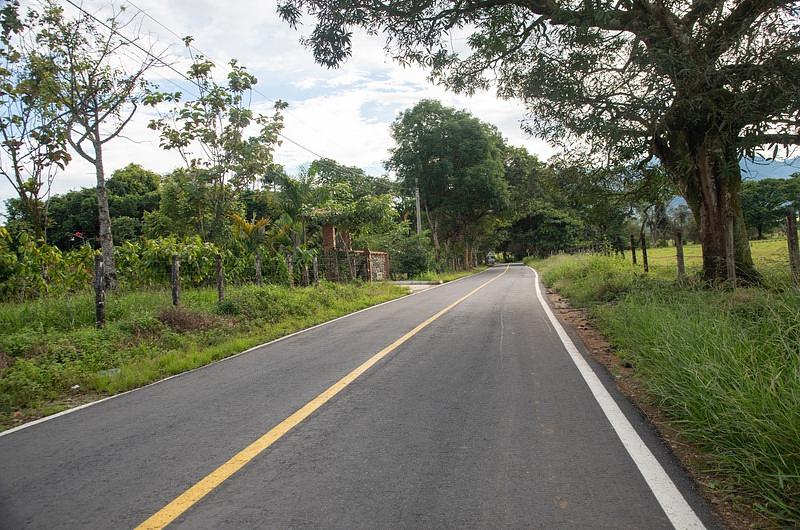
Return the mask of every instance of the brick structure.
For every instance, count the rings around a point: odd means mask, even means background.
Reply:
[[[388,280],[390,276],[390,262],[388,252],[374,252],[367,250],[354,250],[349,252],[345,249],[350,247],[350,234],[346,232],[338,232],[333,225],[324,225],[322,229],[323,243],[322,265],[324,277],[330,281],[347,281],[358,278],[367,281],[377,281]],[[341,246],[337,241],[341,240]]]

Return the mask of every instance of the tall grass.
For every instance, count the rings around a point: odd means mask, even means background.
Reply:
[[[303,328],[405,294],[405,289],[386,283],[335,284],[323,282],[317,288],[291,288],[272,285],[229,288],[225,303],[217,304],[215,289],[188,289],[182,292],[180,310],[172,309],[169,291],[144,291],[113,293],[107,300],[107,325],[102,331],[94,327],[94,301],[90,293],[18,303],[0,303],[0,427],[10,427],[14,411],[31,418],[59,408],[51,405],[85,393],[106,394],[127,390],[196,367]]]
[[[663,278],[647,276],[624,260],[598,256],[559,256],[533,264],[542,274],[542,280],[581,306],[588,306],[599,329],[608,337],[620,356],[634,364],[636,374],[659,407],[667,413],[684,435],[708,455],[710,470],[725,476],[734,490],[756,500],[759,508],[784,526],[800,526],[800,297],[795,289],[748,288],[728,291],[703,288],[698,284],[678,285]],[[783,285],[782,280],[773,278],[769,269],[764,273],[768,284]]]

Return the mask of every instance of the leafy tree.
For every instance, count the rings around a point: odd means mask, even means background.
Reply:
[[[800,196],[800,177],[790,179],[775,179],[747,180],[742,183],[742,202],[744,215],[748,225],[756,229],[758,239],[763,239],[765,231],[780,225],[786,215],[786,205],[798,200]]]
[[[232,192],[254,187],[264,175],[268,175],[273,165],[272,152],[278,141],[278,134],[283,126],[281,112],[287,105],[282,101],[275,102],[275,113],[271,116],[256,114],[249,108],[250,94],[258,80],[234,59],[229,64],[231,69],[225,84],[218,84],[213,77],[214,64],[202,56],[195,56],[187,74],[199,95],[193,100],[182,101],[182,93],[150,92],[145,99],[146,104],[157,107],[164,103],[174,105],[165,115],[150,122],[150,128],[161,132],[161,147],[178,150],[189,170],[207,179],[210,189],[210,205],[212,212],[212,222],[208,225],[211,240],[219,243],[223,241],[226,217],[233,213]],[[184,40],[188,48],[192,39],[187,36]]]
[[[200,168],[179,168],[165,176],[160,186],[160,200],[158,218],[152,217],[146,222],[146,226],[151,226],[151,235],[158,233],[163,236],[171,234],[187,237],[195,234],[206,240],[211,238],[214,220],[213,209],[213,183],[214,177],[207,170]],[[233,196],[232,192],[227,186],[221,190],[225,193],[224,200],[228,203],[232,202]],[[163,231],[156,233],[156,227],[163,227]],[[231,206],[229,214],[235,212]]]
[[[289,238],[293,253],[297,253],[301,244],[305,244],[307,240],[307,223],[309,219],[307,209],[318,202],[320,193],[319,186],[315,186],[315,175],[313,171],[309,170],[302,173],[296,178],[292,178],[284,174],[276,178],[276,182],[280,185],[279,199],[283,218],[282,224],[285,228],[286,233]]]
[[[113,220],[113,226],[118,226],[123,232],[118,239],[122,241],[136,239],[142,234],[142,226],[145,215],[158,209],[160,197],[158,189],[160,176],[135,164],[130,164],[124,168],[114,171],[106,183],[110,215]],[[98,216],[93,213],[97,211],[97,193],[95,188],[85,188],[50,197],[46,203],[48,214],[48,237],[51,243],[63,250],[71,249],[89,242],[98,243],[99,229]],[[11,213],[18,211],[12,208]]]
[[[432,269],[435,265],[434,252],[429,234],[425,232],[418,234],[412,229],[408,220],[393,223],[389,230],[365,236],[362,240],[364,247],[386,251],[390,254],[392,274],[405,274],[410,278]]]
[[[247,220],[241,216],[235,213],[230,215],[234,226],[234,232],[244,244],[247,250],[255,256],[255,281],[257,285],[261,285],[262,281],[262,260],[261,247],[267,241],[266,228],[270,223],[270,220],[266,218]]]
[[[676,204],[669,212],[669,217],[673,227],[677,229],[681,230],[683,237],[685,241],[697,241],[697,227],[692,213],[686,204]]]
[[[522,148],[508,147],[506,151],[505,172],[511,193],[512,207],[501,239],[506,243],[501,247],[519,257],[524,256],[526,251],[537,248],[537,242],[529,238],[549,235],[542,231],[535,234],[532,228],[541,224],[543,212],[550,212],[555,216],[554,221],[569,219],[577,222],[569,225],[570,231],[561,238],[540,245],[545,253],[571,248],[585,242],[604,242],[621,249],[625,221],[630,215],[629,198],[636,190],[627,177],[616,172],[605,170],[589,170],[556,158],[552,164],[545,164]]]
[[[125,54],[130,44],[119,32],[134,22],[134,18],[124,18],[122,12],[115,12],[107,21],[99,21],[94,16],[84,12],[74,18],[65,18],[61,7],[53,3],[47,3],[43,17],[46,27],[42,37],[56,66],[54,72],[57,89],[57,102],[67,110],[64,120],[69,145],[83,158],[92,164],[95,168],[99,232],[98,236],[105,266],[105,284],[112,288],[116,282],[116,271],[114,259],[114,247],[103,153],[104,146],[119,136],[134,116],[145,84],[144,74],[157,60],[153,54],[137,61]]]
[[[377,177],[366,174],[363,169],[353,166],[344,166],[333,160],[324,158],[313,161],[307,171],[308,178],[319,186],[329,187],[339,183],[347,183],[356,197],[367,195],[382,195],[394,192],[394,184],[386,177]]]
[[[12,0],[0,8],[0,110],[0,172],[17,193],[26,218],[38,240],[46,240],[46,217],[45,198],[49,194],[56,170],[64,168],[71,158],[67,150],[66,130],[61,119],[62,109],[58,103],[54,81],[54,64],[42,51],[37,39],[42,29],[38,12],[31,10],[20,16],[18,2]]]
[[[737,275],[745,279],[758,280],[750,253],[741,206],[739,156],[765,145],[800,144],[797,115],[800,110],[800,71],[797,52],[800,39],[796,1],[720,0],[675,0],[667,2],[571,1],[531,1],[412,2],[407,0],[368,3],[337,0],[281,0],[277,11],[293,26],[298,26],[305,13],[316,18],[316,26],[305,40],[319,63],[336,67],[350,55],[354,27],[387,36],[387,49],[398,61],[431,67],[433,78],[458,91],[469,92],[497,85],[499,95],[524,100],[531,118],[525,128],[552,141],[585,145],[601,159],[644,167],[656,157],[668,169],[671,177],[699,221],[704,275],[710,279],[725,279],[728,226],[732,221]],[[450,31],[469,27],[468,56],[452,52]]]
[[[534,255],[538,257],[545,257],[560,251],[567,251],[579,243],[583,227],[582,222],[568,212],[554,208],[544,203],[534,203],[529,206],[526,215],[514,222],[510,228],[511,235],[509,239],[508,248],[515,256],[520,257],[528,255]]]
[[[392,135],[397,145],[386,164],[387,168],[395,171],[402,188],[409,195],[418,187],[425,216],[428,222],[437,254],[441,254],[441,236],[447,230],[462,240],[466,266],[471,262],[470,242],[476,238],[475,230],[485,215],[498,213],[509,206],[508,188],[504,178],[503,155],[503,141],[495,127],[482,122],[467,112],[445,107],[439,101],[423,100],[413,107],[401,113],[392,125]]]
[[[82,246],[86,243],[96,241],[99,233],[97,210],[97,191],[93,188],[84,188],[51,197],[47,202],[48,216],[49,220],[48,237],[51,243],[61,249],[65,250]]]
[[[283,210],[281,204],[278,194],[268,189],[258,189],[254,190],[246,190],[241,193],[238,200],[241,204],[246,218],[264,218],[264,217],[273,219],[279,216]]]
[[[121,216],[112,216],[112,229],[115,235],[115,238],[118,243],[137,240],[142,232],[142,221],[138,218],[123,215]]]
[[[344,250],[352,251],[352,238],[361,236],[366,231],[387,228],[392,221],[393,216],[392,199],[391,195],[366,195],[359,197],[355,196],[349,184],[341,182],[323,190],[323,198],[318,204],[307,209],[308,216],[320,224],[331,224],[340,229],[347,237]]]

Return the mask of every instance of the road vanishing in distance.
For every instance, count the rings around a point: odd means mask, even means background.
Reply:
[[[172,528],[234,529],[251,528],[722,528],[679,465],[638,410],[619,394],[606,371],[576,348],[543,304],[534,270],[520,265],[502,266],[367,310],[188,373],[31,426],[0,435],[0,528]]]

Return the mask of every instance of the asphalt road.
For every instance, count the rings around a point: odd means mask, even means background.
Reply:
[[[245,466],[178,513],[170,527],[219,529],[226,528],[622,528],[721,527],[678,465],[641,415],[617,391],[605,370],[588,361],[636,440],[619,434],[595,396],[538,299],[533,271],[525,266],[500,267],[350,316],[230,359],[0,437],[0,527],[5,528],[134,528],[194,485],[380,351],[386,351],[378,361],[262,451],[250,456]],[[436,318],[387,352],[387,346],[438,314]],[[656,459],[642,463],[638,443]],[[480,289],[445,312],[441,311],[482,285]]]

